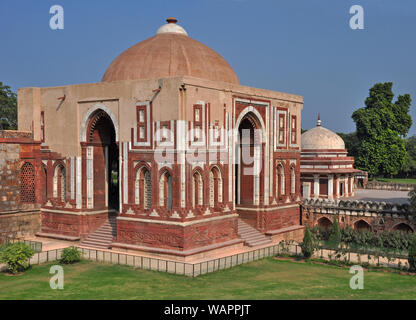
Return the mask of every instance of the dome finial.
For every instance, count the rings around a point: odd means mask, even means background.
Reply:
[[[169,23],[171,23],[175,24],[179,21],[177,19],[173,17],[170,17],[165,20]]]
[[[173,17],[170,17],[166,19],[167,23],[159,28],[157,32],[157,34],[169,33],[173,33],[185,35],[187,36],[188,35],[186,31],[180,26],[177,24],[178,20],[177,19]]]
[[[319,114],[318,112],[318,115],[317,126],[321,126],[320,112]]]

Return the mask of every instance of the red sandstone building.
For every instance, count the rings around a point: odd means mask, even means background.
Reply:
[[[354,158],[347,156],[347,151],[343,139],[335,133],[321,126],[320,116],[318,116],[317,126],[303,133],[301,137],[301,141],[302,149],[300,163],[302,190],[303,198],[321,198],[334,199],[354,196],[355,176],[366,177],[366,173],[360,170],[354,169]]]
[[[123,52],[112,62],[99,83],[46,88],[26,88],[18,90],[18,116],[19,130],[31,132],[34,141],[42,146],[33,158],[22,159],[22,167],[28,172],[28,180],[22,179],[21,200],[41,204],[41,236],[82,240],[81,244],[181,255],[243,245],[242,231],[247,225],[270,237],[301,238],[303,230],[300,224],[301,185],[300,181],[301,113],[304,98],[296,95],[242,86],[232,68],[218,53],[192,38],[171,18],[154,36],[139,43]],[[345,193],[351,194],[352,161],[341,146],[336,153],[351,169],[323,170],[322,174],[342,173]],[[110,243],[94,241],[94,234],[109,223],[115,229]],[[302,150],[304,167],[318,158],[313,147]],[[321,187],[320,179],[307,178],[305,173],[304,187],[309,179]],[[257,246],[271,240],[265,238],[251,243]],[[333,164],[335,159],[319,158],[323,162]],[[336,151],[319,149],[332,155]],[[312,182],[311,194],[317,191]],[[340,189],[331,189],[336,196]]]

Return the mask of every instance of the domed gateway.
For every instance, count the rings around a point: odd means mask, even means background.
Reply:
[[[356,173],[364,174],[361,170],[354,169],[354,157],[347,157],[347,151],[343,140],[340,136],[326,128],[321,126],[320,114],[318,117],[317,126],[303,133],[301,137],[301,162],[300,166],[301,174],[301,186],[303,198],[326,198],[331,199],[345,197],[350,197],[354,195],[354,177]]]
[[[81,245],[98,248],[114,248],[161,254],[181,259],[216,252],[221,248],[244,250],[245,246],[259,246],[290,238],[296,240],[302,238],[303,228],[300,224],[300,129],[303,98],[297,95],[243,86],[229,63],[214,50],[190,37],[174,18],[169,18],[154,35],[124,51],[112,62],[104,73],[101,82],[46,88],[21,88],[18,94],[19,130],[33,132],[33,158],[25,151],[26,172],[32,170],[22,182],[22,199],[29,200],[41,207],[41,236],[79,240]]]

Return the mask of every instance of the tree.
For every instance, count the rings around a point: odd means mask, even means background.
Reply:
[[[356,132],[353,132],[348,134],[342,133],[336,133],[344,140],[345,146],[348,152],[348,156],[352,156],[352,157],[356,158],[357,154],[357,149],[359,145],[359,141]]]
[[[407,155],[405,163],[401,169],[401,176],[408,178],[410,176],[415,176],[416,174],[416,136],[412,136],[406,140],[405,147],[406,147]]]
[[[412,215],[416,215],[416,185],[414,185],[412,190],[408,193],[409,198],[409,202],[410,206],[409,205],[409,210]]]
[[[413,240],[411,246],[410,246],[408,254],[409,270],[414,272],[415,270],[416,272],[416,232],[413,236]]]
[[[15,93],[11,91],[10,87],[0,82],[0,130],[17,130],[17,97]]]
[[[379,175],[379,174],[392,176],[397,174],[400,169],[404,166],[407,155],[404,138],[407,134],[412,124],[412,120],[409,114],[409,110],[411,103],[411,98],[409,94],[401,95],[393,102],[394,95],[392,91],[393,84],[391,82],[375,84],[369,91],[369,96],[365,101],[366,106],[355,111],[352,116],[353,119],[356,124],[356,131],[359,142],[357,149],[357,154],[356,163],[357,167],[368,172],[373,176]]]
[[[313,255],[315,248],[315,247],[312,235],[310,230],[307,226],[305,229],[305,231],[303,241],[300,246],[301,246],[302,253],[305,258],[308,259]]]
[[[341,241],[342,236],[340,227],[336,216],[334,216],[333,221],[333,223],[331,227],[329,238],[329,240],[328,240],[331,245],[335,247],[338,247]]]

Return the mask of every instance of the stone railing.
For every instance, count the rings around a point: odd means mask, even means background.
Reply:
[[[317,199],[304,199],[301,205],[305,208],[313,208],[317,211],[323,213],[345,213],[346,211],[351,212],[356,212],[359,214],[369,213],[384,214],[389,214],[396,217],[409,215],[409,204],[400,204],[381,202],[368,201],[350,200],[339,200]]]
[[[11,139],[16,139],[21,138],[32,139],[32,132],[25,131],[7,130],[0,130],[0,138]]]
[[[387,190],[392,191],[411,191],[415,185],[411,184],[392,183],[390,182],[370,181],[365,185],[365,189]]]

